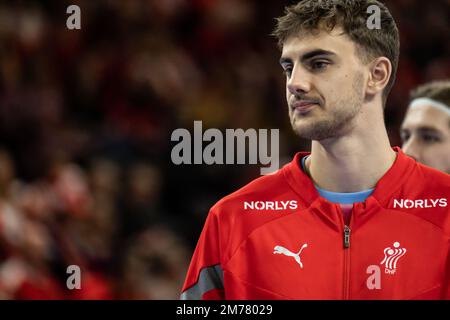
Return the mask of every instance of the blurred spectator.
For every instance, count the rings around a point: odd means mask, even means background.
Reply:
[[[170,230],[158,224],[140,233],[131,241],[123,262],[121,278],[121,298],[132,299],[174,299],[179,295],[180,285],[183,280],[183,274],[186,272],[189,253],[185,246]]]

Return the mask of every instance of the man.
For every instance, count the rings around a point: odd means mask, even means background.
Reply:
[[[312,140],[312,153],[298,153],[290,163],[272,175],[262,177],[221,200],[211,208],[194,254],[182,291],[181,299],[449,299],[449,249],[450,223],[448,201],[450,181],[447,175],[417,163],[398,148],[391,149],[383,120],[383,106],[394,82],[399,50],[398,30],[387,8],[376,0],[305,0],[287,9],[285,16],[279,18],[275,33],[283,50],[280,62],[286,74],[286,94],[292,127],[298,135]],[[366,24],[370,4],[381,9],[381,28],[369,29]]]
[[[402,150],[407,154],[423,164],[444,172],[450,175],[450,81],[438,81],[425,84],[412,91],[410,95],[410,101],[406,115],[401,128],[401,135],[403,143]]]

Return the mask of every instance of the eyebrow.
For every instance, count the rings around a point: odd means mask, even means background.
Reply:
[[[426,126],[422,126],[418,128],[418,132],[419,131],[422,133],[434,133],[439,135],[441,134],[440,130],[437,129],[432,127]]]
[[[307,52],[301,56],[300,60],[303,62],[317,56],[336,56],[336,54],[334,52],[326,50],[320,49],[317,49]],[[290,58],[286,57],[281,57],[279,61],[280,64],[282,65],[287,63],[291,63],[292,61]]]
[[[419,126],[416,130],[420,132],[421,133],[432,133],[440,135],[441,133],[441,131],[436,128],[428,126]],[[410,131],[411,131],[410,129],[406,128],[401,128],[401,132]]]

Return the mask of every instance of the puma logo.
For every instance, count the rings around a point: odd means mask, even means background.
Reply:
[[[283,254],[287,256],[293,257],[298,264],[299,264],[302,269],[303,267],[303,265],[300,258],[300,255],[304,248],[306,248],[308,245],[306,243],[302,245],[302,246],[298,253],[294,253],[287,249],[281,246],[276,246],[275,245],[273,254]]]

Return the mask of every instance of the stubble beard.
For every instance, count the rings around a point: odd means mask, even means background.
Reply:
[[[329,111],[325,112],[321,112],[318,119],[314,118],[318,115],[309,114],[303,115],[295,115],[295,111],[290,114],[291,120],[291,124],[295,133],[299,136],[306,139],[319,141],[331,138],[337,138],[345,134],[352,129],[353,124],[353,120],[360,111],[363,103],[362,90],[362,75],[357,75],[354,80],[350,96],[343,97],[335,102],[333,106],[329,106]],[[311,110],[311,112],[318,111],[323,111],[323,109],[319,110]],[[323,108],[323,105],[321,105],[315,108]],[[301,117],[305,117],[305,119],[296,120]],[[311,117],[311,119],[307,119],[307,117]]]

